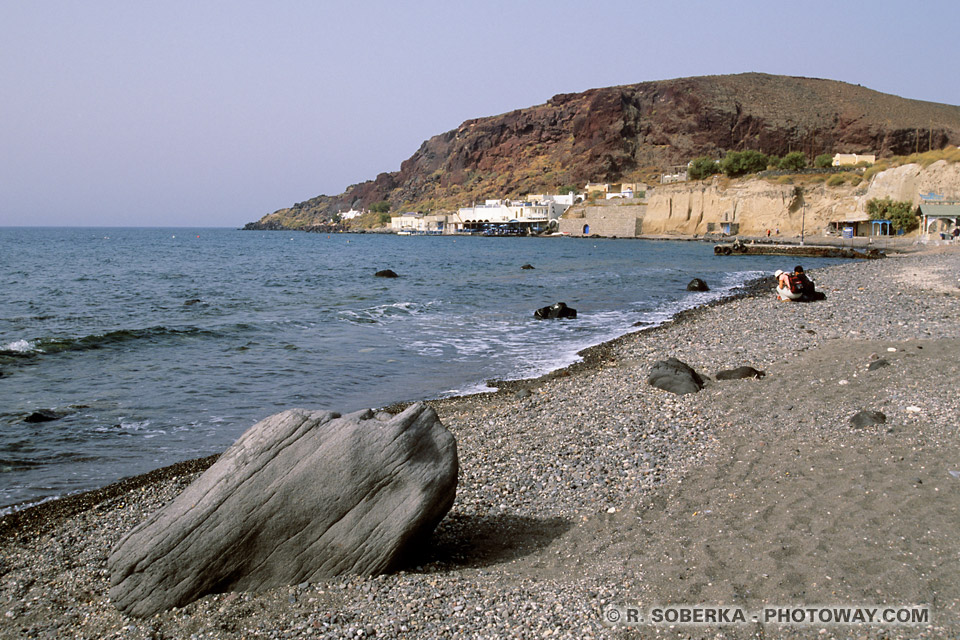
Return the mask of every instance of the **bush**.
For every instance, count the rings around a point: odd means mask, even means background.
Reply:
[[[827,186],[839,186],[845,184],[847,176],[841,173],[842,174],[836,174],[830,177],[826,182]]]
[[[767,169],[771,170],[775,170],[779,168],[781,160],[778,156],[770,155],[768,158]]]
[[[762,171],[766,168],[768,159],[763,153],[751,150],[737,152],[728,152],[720,165],[723,172],[730,177],[736,177],[752,173],[756,173]]]
[[[378,219],[380,224],[389,224],[391,221],[391,217],[388,213],[384,212],[380,213],[380,214]]]
[[[911,202],[901,201],[894,201],[888,197],[881,199],[874,198],[867,202],[866,210],[871,220],[890,220],[895,231],[909,232],[919,225]]]
[[[833,162],[833,156],[826,154],[821,154],[815,157],[814,162],[814,167],[819,168],[828,168],[832,166]]]
[[[720,173],[721,170],[719,164],[710,158],[705,156],[696,158],[692,161],[688,169],[688,175],[690,179],[697,180],[703,179],[715,174]]]
[[[885,163],[879,163],[873,165],[865,170],[863,176],[863,180],[869,181],[878,173],[886,170],[889,166]]]
[[[369,206],[370,210],[376,213],[385,213],[389,211],[391,207],[390,203],[387,201],[380,201],[374,203]]]
[[[794,171],[799,171],[805,169],[807,165],[806,155],[799,151],[795,151],[787,154],[779,163],[779,167],[781,170]]]

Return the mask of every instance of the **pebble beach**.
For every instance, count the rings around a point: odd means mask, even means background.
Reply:
[[[0,519],[0,638],[760,638],[940,638],[960,635],[960,447],[958,441],[960,343],[960,248],[934,246],[920,252],[824,268],[809,273],[827,299],[809,303],[778,302],[769,282],[751,294],[683,313],[672,321],[587,350],[584,362],[533,380],[505,382],[498,391],[431,402],[458,442],[460,477],[456,502],[426,547],[405,571],[375,577],[350,577],[259,592],[215,594],[147,619],[127,617],[110,603],[106,556],[121,536],[176,496],[212,461],[192,461],[92,492],[40,505]],[[727,606],[754,613],[768,607],[834,606],[926,607],[928,620],[912,625],[746,622],[723,624],[626,623],[620,612],[683,605]],[[673,356],[711,379],[700,393],[677,396],[645,383],[652,363]],[[717,371],[747,365],[766,372],[762,379],[712,380]],[[849,419],[863,409],[884,413],[885,422],[858,428]]]

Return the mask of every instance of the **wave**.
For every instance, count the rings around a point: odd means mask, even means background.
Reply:
[[[434,303],[397,302],[359,309],[342,310],[338,314],[342,320],[357,324],[372,324],[398,318],[403,318],[418,315],[428,310]]]
[[[182,337],[216,335],[213,331],[196,328],[173,329],[161,326],[142,329],[119,330],[73,338],[69,337],[59,337],[39,338],[32,340],[16,340],[0,347],[0,359],[8,359],[37,356],[43,354],[52,354],[73,351],[85,351],[119,346],[127,343],[141,341],[155,342],[170,337]]]

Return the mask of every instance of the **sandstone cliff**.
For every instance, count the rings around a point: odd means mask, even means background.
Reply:
[[[780,231],[781,235],[792,236],[800,233],[801,224],[807,234],[819,233],[833,221],[867,220],[866,204],[870,199],[887,197],[919,204],[920,194],[932,191],[954,198],[960,198],[960,164],[939,161],[925,168],[918,164],[908,164],[877,173],[869,182],[856,186],[828,186],[824,183],[800,185],[778,184],[760,179],[750,179],[729,183],[718,176],[709,181],[660,186],[651,193],[642,222],[642,233],[647,234],[706,234],[711,224],[716,228],[726,222],[738,224],[740,235],[764,235],[767,229]]]
[[[960,107],[905,99],[837,81],[749,73],[740,75],[697,77],[635,84],[554,96],[545,104],[491,117],[466,121],[456,129],[430,138],[398,170],[350,187],[338,196],[320,196],[264,216],[261,223],[276,222],[286,227],[307,226],[325,222],[338,210],[359,209],[386,199],[397,209],[452,210],[476,200],[556,190],[560,186],[646,177],[669,165],[684,163],[699,155],[718,157],[729,150],[753,149],[778,156],[797,149],[812,157],[823,152],[870,152],[886,158],[960,143]]]

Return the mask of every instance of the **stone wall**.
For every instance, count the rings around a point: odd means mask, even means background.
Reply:
[[[644,204],[633,204],[629,205],[615,204],[591,204],[572,208],[559,222],[559,232],[578,237],[603,237],[634,238],[641,234],[643,218],[648,207]]]

